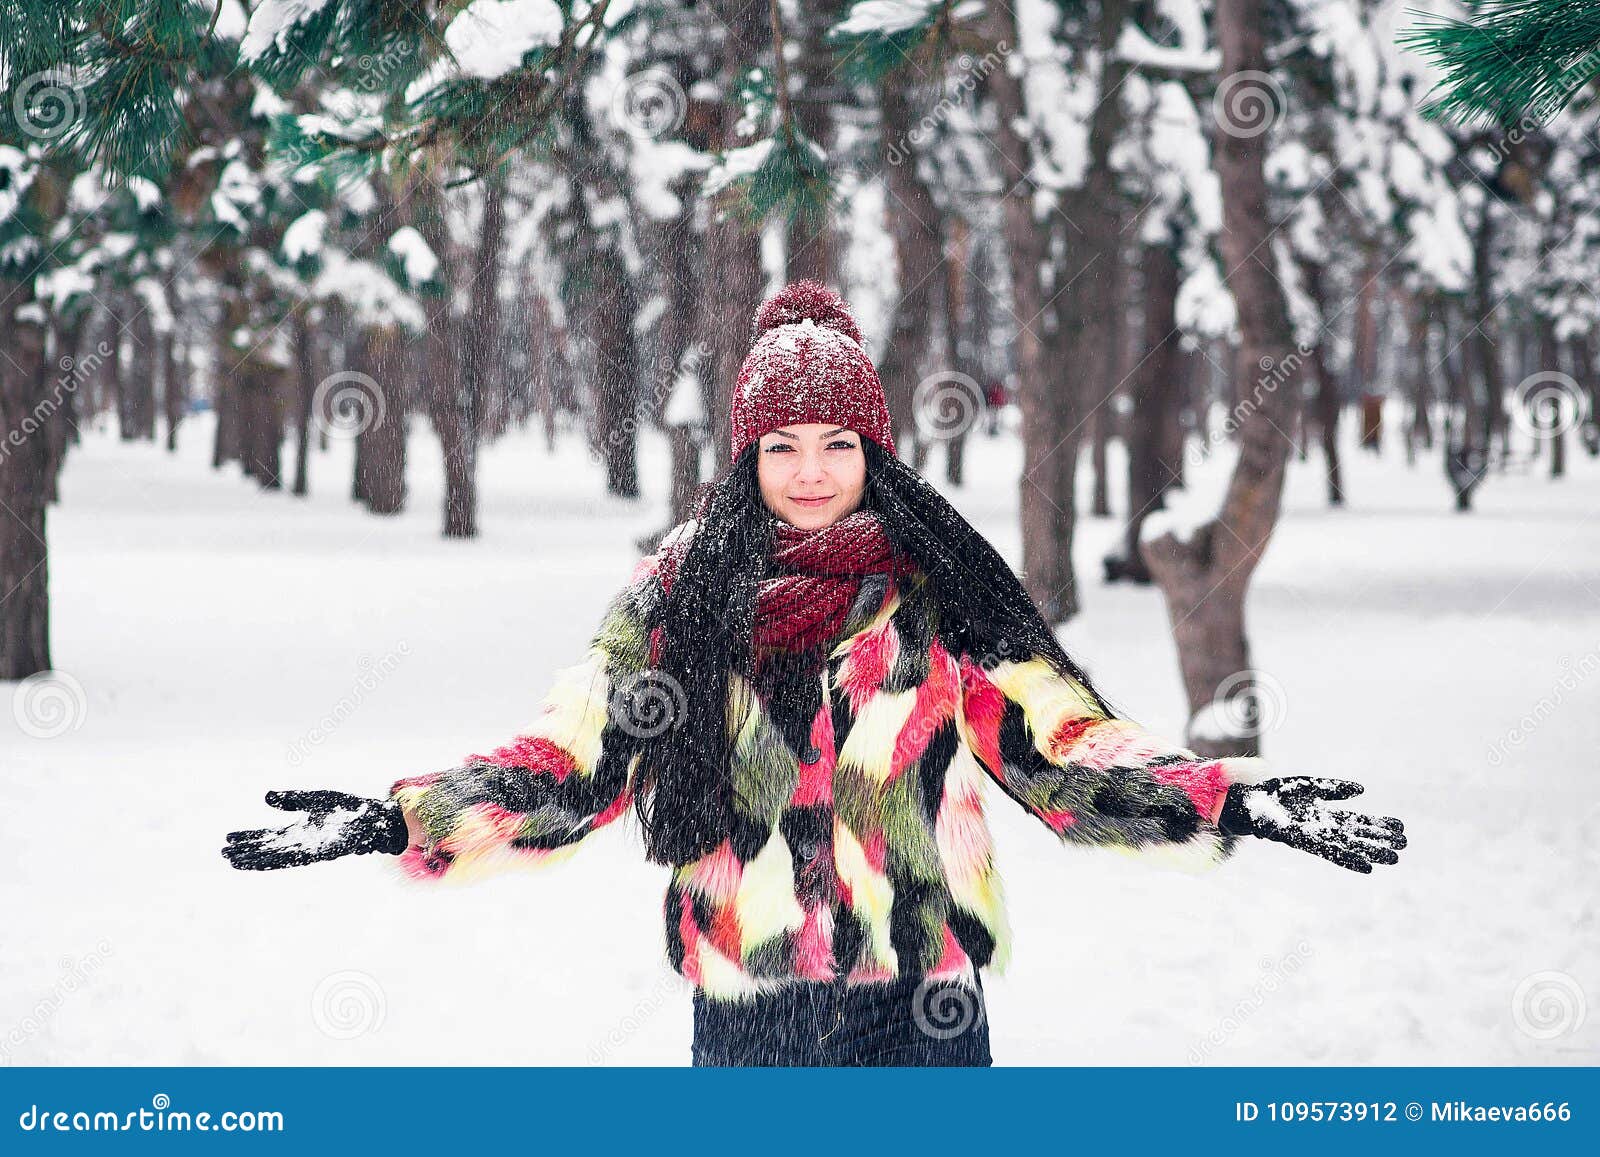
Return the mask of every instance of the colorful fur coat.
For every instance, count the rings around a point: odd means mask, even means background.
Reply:
[[[1202,870],[1227,858],[1238,839],[1215,826],[1229,783],[1259,781],[1269,771],[1255,758],[1204,759],[1123,719],[1105,717],[1078,683],[1029,654],[952,655],[933,635],[934,608],[916,574],[866,580],[821,674],[786,673],[779,664],[757,684],[735,676],[730,685],[730,721],[738,721],[733,772],[740,805],[732,837],[698,861],[673,867],[664,904],[666,952],[673,967],[708,996],[728,999],[801,981],[873,982],[911,974],[973,984],[977,967],[1005,970],[1011,937],[982,801],[995,784],[1069,844],[1108,846]],[[533,726],[487,754],[471,754],[456,769],[399,779],[389,793],[428,834],[398,859],[407,877],[460,881],[501,866],[542,864],[568,856],[586,836],[621,817],[632,803],[627,738],[653,722],[628,715],[658,695],[669,709],[678,689],[655,684],[644,617],[658,590],[655,556],[643,560],[609,607],[584,662],[561,672]]]

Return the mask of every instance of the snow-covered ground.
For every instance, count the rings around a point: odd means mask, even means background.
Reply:
[[[0,1059],[17,1064],[688,1064],[690,997],[665,964],[659,911],[666,870],[646,862],[630,824],[601,831],[568,863],[452,888],[402,882],[382,856],[263,874],[234,872],[217,851],[227,830],[288,822],[260,800],[267,788],[330,787],[379,796],[398,775],[446,767],[528,723],[555,669],[577,660],[606,599],[630,569],[633,537],[661,523],[663,504],[605,498],[599,468],[572,437],[552,457],[536,434],[510,436],[484,453],[480,540],[440,539],[441,464],[426,425],[414,424],[407,512],[383,520],[350,503],[347,444],[315,458],[310,499],[271,494],[209,465],[209,421],[186,426],[177,458],[97,432],[71,452],[50,524],[55,660],[83,691],[63,735],[37,737],[0,712],[0,805],[7,849],[0,889]],[[1266,753],[1283,771],[1348,776],[1368,785],[1352,805],[1405,818],[1411,843],[1399,866],[1362,877],[1278,845],[1252,842],[1219,871],[1194,877],[1108,853],[1068,850],[996,791],[989,800],[1017,938],[1011,970],[986,979],[997,1064],[1574,1064],[1600,1061],[1600,922],[1600,464],[1579,454],[1559,484],[1537,472],[1490,480],[1469,516],[1457,516],[1435,455],[1408,469],[1397,451],[1379,459],[1348,450],[1346,509],[1327,508],[1317,460],[1293,464],[1284,518],[1253,584],[1248,614],[1254,657],[1274,696]],[[1117,524],[1083,518],[1077,549],[1086,610],[1062,637],[1113,697],[1148,725],[1179,736],[1185,710],[1165,611],[1158,591],[1100,585],[1098,561]],[[969,453],[969,487],[954,498],[1015,562],[1016,440],[977,438]],[[664,446],[646,439],[643,477],[663,476]]]

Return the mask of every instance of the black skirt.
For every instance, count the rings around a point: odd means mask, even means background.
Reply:
[[[713,999],[697,988],[693,996],[693,1066],[991,1066],[987,1015],[980,976],[975,989],[953,981],[910,976],[883,982],[849,985],[806,981],[775,992],[737,999]]]

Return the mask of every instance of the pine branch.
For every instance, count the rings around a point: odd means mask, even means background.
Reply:
[[[724,151],[702,185],[701,196],[732,210],[746,227],[756,227],[775,211],[792,221],[801,215],[812,220],[825,220],[836,207],[825,152],[796,125],[787,133],[779,128],[770,136],[752,144]]]
[[[445,187],[468,183],[498,168],[512,153],[542,140],[561,102],[607,38],[605,19],[611,0],[596,0],[580,18],[566,23],[556,44],[529,54],[520,67],[489,81],[463,76],[441,80],[385,115],[384,125],[359,133],[316,132],[299,125],[281,124],[275,128],[273,151],[283,163],[355,172],[369,170],[385,158],[396,162],[428,150],[451,156],[467,170],[467,176]],[[289,30],[300,39],[289,52],[269,50],[244,62],[276,88],[294,82],[311,62],[301,53],[314,42],[316,53],[355,60],[364,54],[377,57],[406,43],[413,46],[404,54],[409,68],[390,77],[386,87],[398,95],[408,77],[419,74],[424,59],[423,39],[439,39],[431,26],[397,24],[398,16],[376,31],[359,18],[364,12],[370,20],[396,11],[396,0],[344,0],[319,12],[326,26],[309,19]]]
[[[511,154],[544,135],[558,104],[571,89],[575,77],[593,56],[604,35],[604,19],[610,0],[597,0],[583,19],[567,26],[553,54],[554,59],[562,61],[562,70],[556,80],[542,83],[542,89],[498,122],[499,126],[511,129],[506,140],[490,151],[489,159],[469,161],[467,177],[446,184],[445,189],[451,189],[478,179],[498,170]],[[480,127],[468,121],[462,128],[462,143],[466,146]],[[544,66],[514,74],[514,79],[532,74],[544,79],[548,65],[546,61]],[[581,47],[577,47],[580,33],[585,26],[592,26],[592,33]],[[482,149],[470,150],[481,156]]]
[[[277,29],[271,41],[244,39],[239,61],[285,96],[311,69],[324,69],[343,80],[374,60],[403,65],[422,58],[416,47],[435,37],[430,9],[414,0],[330,0],[325,6]],[[252,28],[261,19],[271,28],[272,6],[286,0],[260,0],[252,17]]]
[[[982,9],[966,0],[921,0],[924,10],[919,14],[910,6],[880,13],[881,18],[874,23],[873,12],[862,13],[863,3],[856,4],[846,18],[829,31],[824,39],[839,50],[842,58],[837,71],[850,82],[874,85],[889,74],[914,63],[921,70],[938,73],[944,59],[958,47],[957,40],[974,41],[973,34],[960,23],[965,18],[980,14]]]
[[[1400,33],[1396,42],[1431,59],[1445,74],[1422,111],[1429,117],[1454,119],[1465,124],[1489,122],[1509,127],[1526,117],[1540,123],[1559,113],[1581,89],[1600,75],[1600,6],[1560,0],[1493,0],[1478,7],[1471,22],[1421,13],[1423,25]]]
[[[118,2],[85,5],[83,30],[69,55],[70,67],[62,71],[63,93],[68,85],[77,104],[78,120],[55,144],[76,152],[86,164],[99,164],[112,182],[137,175],[160,182],[164,178],[174,149],[184,137],[184,95],[198,76],[219,72],[225,51],[203,33],[204,10],[193,0],[122,0]]]

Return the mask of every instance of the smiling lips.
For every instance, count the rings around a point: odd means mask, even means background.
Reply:
[[[790,500],[796,503],[805,506],[818,506],[832,500],[833,495],[819,498],[794,498]]]

